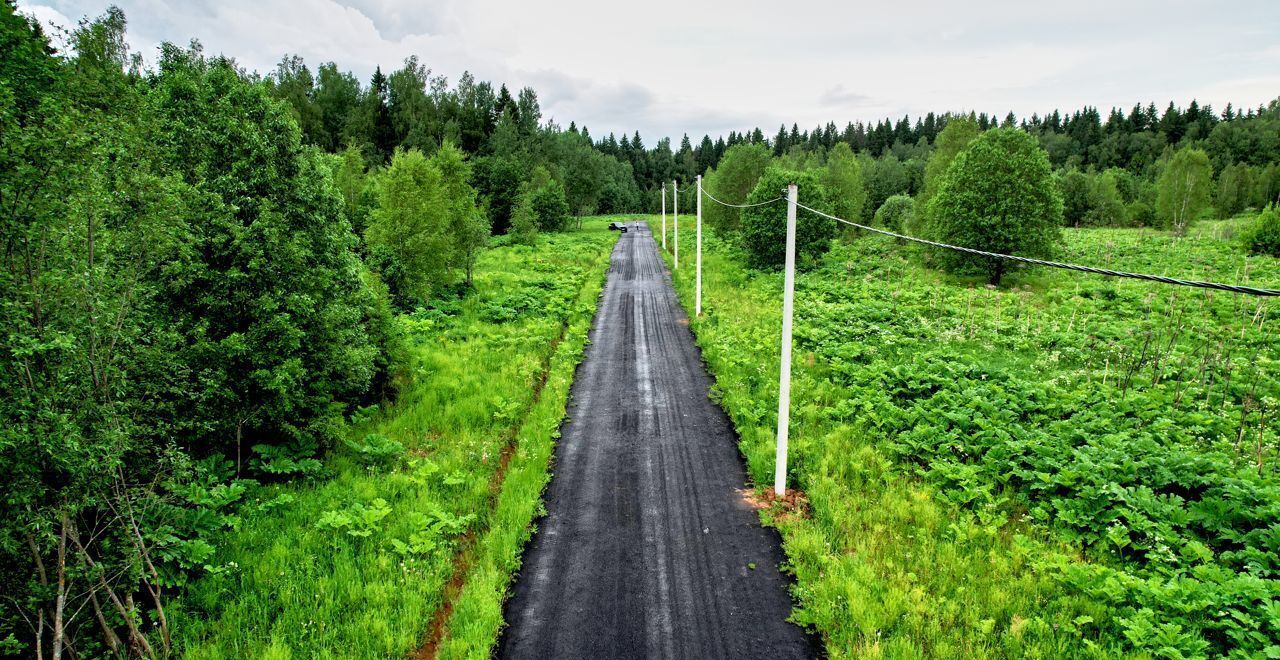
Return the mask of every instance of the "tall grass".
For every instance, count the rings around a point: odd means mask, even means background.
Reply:
[[[349,443],[326,458],[324,475],[311,481],[263,487],[219,552],[211,573],[187,590],[174,617],[184,655],[193,658],[380,658],[401,656],[420,647],[454,577],[460,550],[479,543],[488,552],[511,555],[517,545],[487,541],[495,529],[509,529],[510,507],[535,507],[541,488],[518,491],[528,501],[506,502],[495,495],[546,477],[526,456],[530,439],[542,439],[564,412],[564,384],[582,347],[613,240],[603,221],[592,220],[579,232],[541,236],[534,247],[504,246],[484,252],[476,268],[475,291],[456,304],[443,304],[400,319],[411,344],[412,366],[396,403],[353,424]],[[504,453],[512,456],[506,479],[500,479]]]
[[[1129,455],[1163,471],[1148,455],[1147,429],[1163,435],[1164,452],[1229,452],[1248,387],[1238,382],[1271,369],[1278,341],[1259,324],[1256,302],[1204,292],[1171,297],[1168,289],[1057,272],[1029,271],[998,290],[924,270],[889,240],[856,238],[835,248],[818,270],[798,276],[792,399],[791,485],[808,498],[799,508],[777,505],[764,516],[779,527],[796,581],[796,620],[820,632],[832,657],[1108,657],[1130,654],[1195,656],[1238,633],[1270,634],[1262,621],[1233,630],[1215,629],[1217,616],[1178,598],[1149,568],[1133,511],[1127,513],[1133,541],[1102,542],[1082,531],[1117,514],[1077,512],[1078,521],[1056,520],[1044,513],[1089,503],[1060,483],[1082,468],[1074,463],[1044,477],[1061,489],[1055,510],[1011,474],[982,472],[999,458],[970,453],[992,423],[1036,439],[1041,420],[1016,418],[1001,423],[1002,400],[1086,406],[1118,435],[1117,466]],[[746,270],[736,249],[711,237],[704,255],[704,316],[691,324],[717,383],[714,392],[736,425],[751,476],[759,484],[771,483],[776,415],[781,275]],[[1067,259],[1086,263],[1231,281],[1251,276],[1274,286],[1280,279],[1275,260],[1246,260],[1221,234],[1208,227],[1188,238],[1132,230],[1068,231]],[[693,256],[690,246],[674,279],[685,307],[692,307]],[[893,388],[945,394],[908,411],[895,403]],[[1161,361],[1138,358],[1143,338],[1153,331],[1165,354]],[[1142,493],[1136,482],[1107,481],[1120,505]],[[1218,381],[1196,371],[1204,350],[1218,351]],[[1275,433],[1259,431],[1258,444],[1274,475]],[[1062,431],[1052,431],[1027,449],[1058,447]],[[1249,445],[1223,460],[1250,466]],[[1132,373],[1127,396],[1116,379],[1125,364]],[[1233,356],[1215,342],[1233,337],[1241,346]],[[1274,376],[1256,398],[1276,397]],[[1182,411],[1176,423],[1160,417],[1169,407]],[[1167,578],[1189,590],[1193,584],[1172,571]],[[1235,368],[1236,382],[1223,384],[1220,372]],[[1229,610],[1225,597],[1201,590],[1194,598],[1217,598]],[[1170,424],[1207,425],[1188,432]],[[1248,438],[1262,416],[1254,409]],[[1101,435],[1083,435],[1084,450]],[[1148,620],[1142,610],[1165,612]]]

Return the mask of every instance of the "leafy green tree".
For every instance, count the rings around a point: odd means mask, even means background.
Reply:
[[[537,218],[538,231],[563,231],[568,225],[570,211],[563,186],[548,173],[542,166],[537,166],[526,186],[531,205]]]
[[[1063,221],[1065,226],[1079,227],[1084,221],[1091,208],[1092,196],[1092,183],[1088,175],[1078,170],[1072,169],[1059,176],[1057,180],[1059,191],[1063,200]]]
[[[430,82],[430,70],[421,64],[416,55],[407,57],[402,68],[395,71],[387,77],[387,104],[395,136],[395,144],[402,149],[418,149],[428,153],[433,152],[438,145],[439,120],[437,107],[428,94],[427,88]]]
[[[596,212],[604,214],[612,214],[639,211],[639,192],[636,187],[633,171],[630,164],[609,156],[601,155],[602,170],[601,175],[603,182],[597,201]]]
[[[359,82],[350,72],[340,72],[332,61],[321,65],[318,70],[316,87],[313,96],[314,105],[319,115],[319,135],[316,142],[320,147],[330,152],[336,152],[346,145],[359,144],[361,140],[352,136],[352,131],[361,91]]]
[[[430,163],[440,174],[441,198],[445,214],[444,220],[452,244],[450,250],[452,266],[463,270],[465,285],[471,286],[474,266],[479,253],[487,244],[490,233],[489,222],[477,205],[477,192],[470,186],[471,169],[463,153],[450,142],[446,142],[431,156]]]
[[[521,166],[516,159],[503,156],[489,156],[475,159],[472,171],[472,182],[488,212],[492,235],[506,234],[512,224],[512,214],[521,192]]]
[[[1015,127],[988,130],[960,153],[948,169],[936,196],[928,203],[927,232],[931,238],[958,245],[993,252],[1035,257],[1049,256],[1060,239],[1063,202],[1054,184],[1047,156],[1034,137]],[[1003,260],[939,249],[932,255],[944,269],[960,273],[984,273],[991,284],[999,284],[1008,266]]]
[[[952,162],[979,134],[977,122],[971,117],[962,116],[950,119],[934,141],[933,150],[928,159],[924,174],[923,187],[916,199],[918,215],[922,215],[928,203],[937,192]]]
[[[742,245],[747,254],[748,265],[757,269],[774,269],[782,267],[785,262],[787,204],[776,203],[744,209],[742,218],[741,237]],[[772,166],[765,171],[748,197],[745,203],[756,204],[784,195],[788,184],[795,183],[798,187],[799,202],[830,214],[832,206],[828,193],[816,173],[795,171]],[[812,265],[828,251],[836,230],[836,222],[798,208],[796,223],[796,254],[798,267]]]
[[[426,301],[438,289],[447,284],[454,245],[450,234],[449,217],[444,198],[441,173],[419,150],[397,152],[386,170],[379,174],[376,185],[377,206],[372,210],[365,238],[370,250],[372,260],[377,266],[393,297],[403,306]]]
[[[903,163],[893,153],[887,153],[881,157],[873,160],[864,158],[863,162],[864,168],[863,172],[867,189],[864,216],[869,216],[874,213],[873,209],[877,209],[890,197],[897,194],[908,194],[910,190],[910,175]]]
[[[1120,178],[1117,174],[1118,170],[1110,169],[1091,177],[1089,209],[1084,219],[1086,225],[1098,227],[1118,227],[1127,226],[1130,222],[1129,214],[1119,190]]]
[[[299,55],[284,56],[277,66],[273,79],[274,85],[274,95],[288,103],[301,130],[305,141],[311,144],[321,145],[324,140],[321,110],[314,103],[315,81],[310,70]]]
[[[1280,163],[1274,163],[1254,168],[1251,201],[1251,205],[1260,208],[1272,203],[1280,203]]]
[[[378,164],[387,163],[391,158],[396,146],[396,134],[389,106],[389,84],[387,78],[377,66],[352,121],[351,133],[354,141],[364,146],[367,151],[367,159]]]
[[[5,495],[0,513],[0,647],[6,655],[103,656],[133,648],[139,652],[166,653],[167,623],[149,631],[136,624],[153,599],[134,605],[144,584],[160,589],[150,574],[139,580],[140,554],[112,507],[122,507],[136,483],[165,479],[176,452],[170,443],[149,442],[165,433],[163,419],[144,407],[147,393],[170,394],[165,377],[183,366],[173,359],[180,345],[175,333],[166,332],[157,275],[182,256],[180,245],[188,190],[175,180],[154,176],[143,130],[128,120],[142,105],[113,60],[111,45],[123,39],[123,19],[116,11],[83,26],[72,38],[84,48],[84,61],[58,60],[40,28],[5,1],[0,6],[0,195],[0,354],[0,468],[5,476]],[[111,634],[78,623],[76,614],[89,606],[89,591],[101,598],[127,593],[129,599],[103,615]],[[109,112],[109,98],[121,114]]]
[[[911,197],[904,195],[893,195],[876,211],[874,218],[875,224],[891,231],[898,232],[909,231],[913,228],[915,202]]]
[[[169,303],[182,319],[176,325],[190,343],[183,356],[191,365],[192,391],[199,394],[177,418],[198,428],[200,437],[219,446],[232,439],[237,452],[245,439],[265,445],[333,440],[335,417],[342,409],[331,404],[363,396],[371,380],[373,352],[360,321],[361,278],[355,238],[345,217],[343,201],[319,152],[301,146],[300,134],[286,106],[268,96],[265,88],[245,80],[229,60],[206,61],[199,52],[163,46],[159,70],[148,87],[148,103],[159,120],[155,142],[163,147],[165,168],[199,191],[191,199],[189,258],[174,266]]]
[[[511,226],[509,234],[513,243],[525,245],[535,245],[538,232],[538,218],[532,202],[532,195],[527,191],[523,191],[518,197],[511,219]]]
[[[566,132],[555,135],[555,163],[561,173],[557,178],[563,186],[566,201],[572,214],[579,218],[594,211],[604,184],[603,173],[605,166],[605,156],[594,149],[588,141],[577,134]]]
[[[514,110],[507,108],[498,117],[495,129],[488,142],[488,147],[493,156],[517,163],[527,162],[530,158],[530,151],[531,145],[535,140],[534,136],[526,135],[522,133]]]
[[[864,185],[860,163],[848,145],[842,142],[836,144],[828,154],[826,165],[820,170],[819,179],[829,195],[834,215],[855,221],[863,216],[863,208],[867,200],[867,191]]]
[[[1252,168],[1242,163],[1238,163],[1224,167],[1219,175],[1217,193],[1215,200],[1216,209],[1220,218],[1230,218],[1242,212],[1251,205],[1254,185]]]
[[[343,199],[346,216],[356,234],[362,235],[367,224],[368,215],[374,201],[370,178],[361,149],[349,147],[338,154],[338,161],[334,169],[334,181]]]
[[[1185,147],[1177,152],[1165,166],[1158,179],[1156,212],[1162,227],[1170,229],[1179,234],[1184,234],[1189,227],[1210,204],[1212,170],[1207,152],[1197,148]]]
[[[769,163],[771,155],[766,145],[741,143],[728,148],[718,165],[704,180],[703,184],[711,195],[729,204],[742,204],[753,189]],[[741,221],[741,210],[722,206],[715,203],[703,203],[704,218],[712,229],[722,235],[730,235],[739,229]]]

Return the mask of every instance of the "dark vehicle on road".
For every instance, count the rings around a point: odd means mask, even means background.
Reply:
[[[625,233],[628,231],[627,225],[624,223],[615,222],[611,222],[609,226],[609,230],[616,230]]]

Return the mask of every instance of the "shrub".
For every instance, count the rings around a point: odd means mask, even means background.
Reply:
[[[911,197],[902,194],[889,197],[876,212],[874,218],[875,224],[888,230],[898,232],[903,230],[911,224],[914,213],[914,203]]]
[[[1254,221],[1242,234],[1242,239],[1248,252],[1254,254],[1265,255],[1280,258],[1280,210],[1274,205],[1270,205],[1261,212]]]

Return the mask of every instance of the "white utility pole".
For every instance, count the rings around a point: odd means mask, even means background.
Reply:
[[[788,446],[792,335],[792,320],[793,312],[797,200],[798,194],[797,187],[794,183],[788,185],[787,225],[781,348],[775,478],[774,490],[777,496],[784,496],[786,489],[786,475]]]
[[[673,258],[674,268],[678,269],[679,260],[678,259],[678,182],[673,179],[673,205],[674,243]]]
[[[665,184],[661,184],[662,198],[662,202],[661,206],[662,212],[662,246],[665,251],[666,248],[666,207],[665,203],[666,199],[665,192]]]
[[[696,181],[696,254],[695,317],[700,317],[702,312],[702,230],[701,226],[702,220],[702,190],[701,186],[702,176],[697,174]]]

